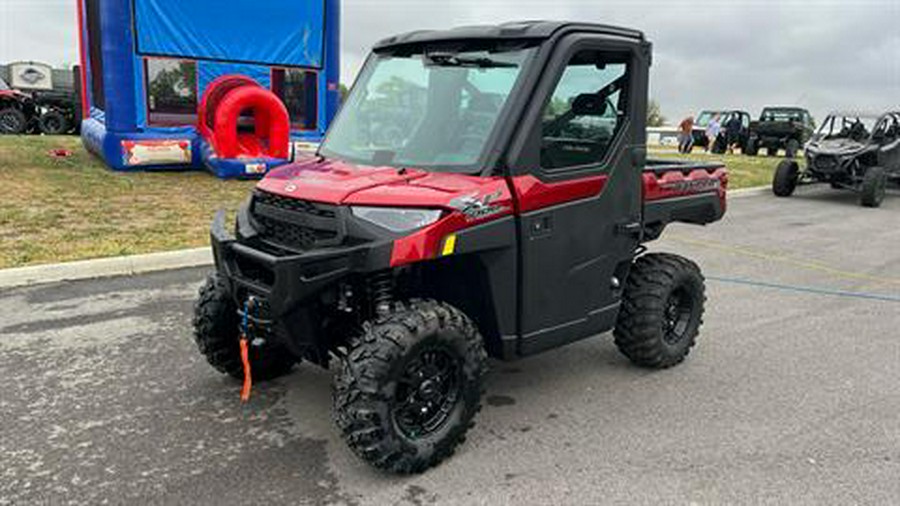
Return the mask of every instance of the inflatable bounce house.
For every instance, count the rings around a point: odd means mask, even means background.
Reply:
[[[82,136],[85,146],[115,170],[206,168],[221,178],[255,177],[291,160],[298,146],[321,140],[339,105],[339,0],[91,0],[78,0],[82,78]]]

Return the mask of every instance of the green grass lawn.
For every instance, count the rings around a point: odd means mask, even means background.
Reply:
[[[254,183],[241,181],[221,181],[205,172],[113,172],[84,150],[78,137],[2,136],[0,140],[0,174],[3,184],[3,196],[0,200],[0,268],[169,250],[208,245],[208,225],[215,210],[222,208],[235,209],[247,196]],[[58,148],[72,150],[73,156],[61,159],[50,157],[49,150]]]
[[[78,137],[4,136],[0,138],[0,176],[3,182],[3,197],[0,201],[0,268],[161,251],[202,246],[208,244],[208,226],[214,212],[222,207],[233,211],[248,195],[254,183],[243,181],[222,181],[204,172],[113,172],[83,149]],[[711,156],[699,153],[683,157],[673,153],[655,153],[651,156],[704,160],[723,159],[730,169],[731,189],[768,184],[775,165],[774,159],[734,156]],[[49,156],[50,149],[69,149],[74,156],[60,159]]]

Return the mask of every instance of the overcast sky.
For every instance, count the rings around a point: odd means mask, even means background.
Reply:
[[[727,0],[712,1],[652,0],[343,0],[343,81],[349,84],[373,42],[395,33],[417,29],[529,19],[570,19],[623,25],[643,30],[655,46],[651,91],[671,121],[704,108],[736,108],[748,110],[754,117],[765,104],[807,106],[819,120],[830,109],[880,110],[900,107],[900,0]],[[75,0],[0,0],[0,61],[34,60],[57,64],[77,62]]]

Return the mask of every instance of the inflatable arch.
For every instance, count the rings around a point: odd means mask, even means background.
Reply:
[[[246,175],[263,173],[273,167],[288,162],[291,154],[289,114],[284,104],[274,93],[248,77],[239,75],[231,75],[218,78],[209,85],[201,101],[198,112],[198,130],[201,136],[203,162],[213,171],[232,170],[220,164],[242,164]]]

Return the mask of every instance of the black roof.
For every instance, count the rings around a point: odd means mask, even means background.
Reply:
[[[767,106],[763,108],[763,110],[774,111],[780,110],[783,111],[806,111],[806,109],[798,106]]]
[[[394,46],[434,42],[461,40],[505,40],[528,39],[537,40],[546,39],[562,31],[575,31],[599,33],[635,39],[642,42],[645,38],[642,32],[632,29],[599,24],[550,21],[520,21],[493,25],[464,26],[446,30],[425,30],[409,32],[384,39],[375,44],[375,50],[383,49]]]

